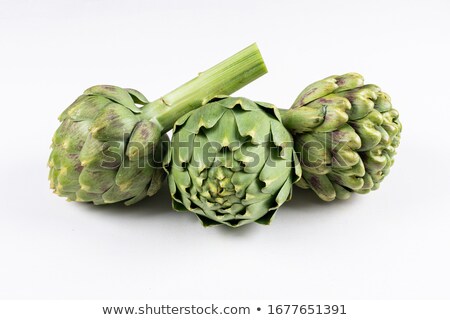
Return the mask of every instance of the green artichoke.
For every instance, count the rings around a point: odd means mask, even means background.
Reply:
[[[158,191],[165,176],[161,166],[161,161],[168,149],[163,145],[169,141],[165,133],[172,128],[177,119],[188,112],[197,108],[217,95],[230,94],[266,73],[267,71],[257,46],[253,44],[198,76],[172,92],[151,103],[138,91],[105,85],[90,88],[62,113],[59,119],[62,123],[53,136],[52,151],[48,162],[50,169],[49,179],[51,187],[55,193],[72,201],[89,202],[96,204],[104,204],[124,201],[128,206]]]
[[[127,205],[137,202],[146,196],[152,195],[159,189],[164,176],[160,163],[164,152],[164,141],[168,141],[167,135],[161,136],[161,129],[157,123],[147,119],[142,113],[145,109],[136,107],[135,103],[143,105],[148,103],[147,99],[137,91],[113,86],[95,86],[88,89],[67,109],[63,112],[59,118],[62,123],[53,137],[52,150],[49,161],[51,187],[58,194],[74,201],[91,201],[97,204],[111,203],[125,200]]]
[[[283,123],[291,132],[294,136],[295,148],[298,153],[303,171],[302,179],[296,184],[303,188],[311,188],[322,199],[326,201],[349,198],[352,192],[365,193],[377,189],[389,171],[394,162],[393,158],[400,141],[400,135],[402,127],[397,110],[392,108],[390,97],[377,86],[373,85],[364,85],[363,77],[355,73],[349,73],[341,76],[332,76],[319,81],[312,84],[302,91],[290,109],[281,111]]]
[[[165,161],[165,167],[169,173],[168,178],[174,209],[181,211],[188,210],[195,213],[205,226],[216,224],[223,224],[233,227],[237,227],[253,222],[268,224],[276,211],[291,195],[292,184],[298,180],[301,174],[301,169],[293,148],[292,136],[282,125],[278,110],[270,104],[254,102],[244,98],[229,98],[216,99],[202,107],[185,115],[175,123],[170,151]]]

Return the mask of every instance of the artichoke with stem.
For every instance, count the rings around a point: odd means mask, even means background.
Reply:
[[[52,151],[48,162],[50,169],[49,179],[51,187],[55,193],[72,201],[89,202],[96,204],[105,204],[125,201],[128,206],[158,191],[165,176],[161,166],[161,160],[168,148],[164,143],[168,140],[165,133],[170,130],[177,119],[188,112],[197,108],[217,95],[229,95],[267,72],[265,64],[255,43],[206,71],[201,73],[197,77],[157,100],[150,102],[138,91],[106,85],[95,86],[86,90],[79,98],[62,113],[59,119],[62,123],[53,136]]]
[[[399,112],[392,107],[390,97],[377,86],[372,84],[364,85],[364,80],[362,76],[356,73],[349,73],[339,76],[332,76],[311,84],[301,92],[290,109],[280,111],[284,126],[290,130],[294,137],[295,148],[298,153],[303,171],[302,179],[296,184],[303,188],[311,188],[322,200],[329,201],[349,198],[352,192],[361,193],[367,193],[378,188],[380,184],[389,172],[394,162],[393,158],[400,141],[402,126],[399,120]]]
[[[268,224],[276,211],[291,196],[292,184],[298,180],[301,174],[301,169],[293,147],[292,135],[282,125],[278,110],[272,105],[253,101],[243,98],[217,98],[204,106],[185,115],[175,123],[170,152],[164,163],[168,174],[168,181],[174,209],[181,211],[188,210],[195,213],[205,226],[216,224],[224,224],[231,227],[237,227],[253,222]]]

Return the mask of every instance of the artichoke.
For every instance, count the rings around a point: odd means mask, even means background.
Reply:
[[[296,184],[303,188],[311,188],[322,199],[326,201],[349,198],[352,192],[364,194],[377,189],[389,171],[394,162],[393,158],[400,141],[400,135],[402,127],[397,110],[393,109],[390,97],[377,86],[372,84],[364,85],[363,77],[355,73],[349,73],[341,76],[332,76],[319,81],[312,84],[302,91],[290,109],[281,111],[283,123],[291,132],[294,136],[295,149],[298,153],[303,171],[302,179]]]
[[[302,172],[293,147],[292,135],[282,126],[278,110],[270,104],[250,101],[244,98],[230,98],[217,98],[204,106],[185,115],[175,123],[170,150],[164,163],[168,174],[168,181],[174,209],[180,211],[188,210],[196,214],[205,226],[217,224],[224,224],[231,227],[237,227],[253,222],[268,224],[276,211],[291,195],[292,184],[298,180]]]
[[[131,204],[155,193],[159,189],[164,176],[159,164],[164,152],[164,141],[168,140],[166,135],[161,136],[161,129],[156,122],[147,119],[142,113],[146,109],[138,108],[135,103],[143,105],[148,103],[147,99],[137,91],[113,86],[95,86],[88,89],[67,109],[63,112],[59,118],[62,122],[53,138],[52,151],[49,159],[51,188],[58,194],[74,201],[91,201],[97,204],[111,203],[126,200],[125,204]]]
[[[151,103],[138,91],[131,89],[123,89],[115,86],[103,85],[90,88],[62,113],[59,119],[62,123],[53,136],[52,150],[48,163],[50,170],[49,178],[51,187],[55,193],[70,200],[98,204],[114,203],[124,201],[127,206],[157,192],[165,176],[161,165],[161,161],[168,149],[164,142],[168,141],[166,133],[180,116],[200,106],[215,96],[234,92],[267,72],[258,48],[253,44],[203,73],[194,79],[159,99]]]

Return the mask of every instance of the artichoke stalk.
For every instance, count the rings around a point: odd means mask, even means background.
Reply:
[[[280,110],[283,123],[291,132],[294,137],[295,148],[298,153],[303,171],[302,179],[296,184],[303,188],[311,188],[322,200],[331,201],[335,199],[348,199],[352,192],[364,194],[377,189],[390,170],[394,162],[393,158],[400,141],[400,135],[402,128],[397,110],[393,109],[390,97],[377,86],[372,84],[364,85],[364,80],[361,75],[354,73],[350,73],[340,76],[332,76],[311,84],[301,92],[289,110]]]
[[[256,102],[243,98],[229,98],[217,98],[204,106],[187,114],[175,123],[170,152],[164,162],[168,175],[168,181],[174,209],[180,211],[188,210],[196,214],[205,226],[217,224],[224,224],[231,227],[237,227],[253,222],[268,224],[278,208],[291,197],[292,184],[298,180],[301,174],[301,169],[293,147],[292,137],[282,124],[278,110],[271,104]]]
[[[199,74],[197,77],[157,100],[150,102],[138,91],[106,85],[95,86],[88,89],[71,105],[59,117],[61,124],[54,135],[52,143],[52,150],[48,163],[50,169],[49,178],[51,187],[56,194],[73,201],[103,204],[125,201],[127,205],[135,203],[147,196],[151,196],[158,191],[165,176],[160,163],[168,147],[164,144],[168,139],[165,133],[170,130],[177,119],[188,112],[197,108],[217,95],[229,95],[267,72],[265,64],[255,43],[208,70]]]

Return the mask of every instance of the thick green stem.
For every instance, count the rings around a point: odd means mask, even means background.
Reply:
[[[169,131],[173,126],[177,119],[183,115],[199,107],[216,96],[221,95],[229,95],[265,74],[267,70],[259,50],[256,44],[253,44],[204,72],[202,72],[195,78],[157,100],[147,105],[143,108],[143,116],[148,119],[152,119],[159,124],[163,133]]]

